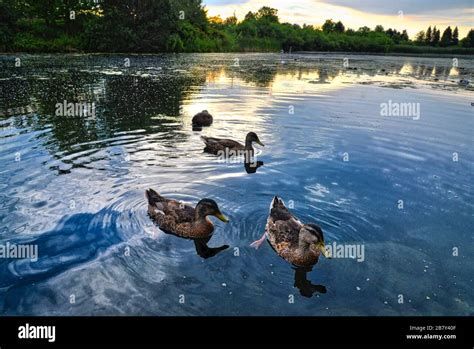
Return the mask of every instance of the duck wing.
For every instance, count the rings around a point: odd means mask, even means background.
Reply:
[[[193,221],[195,209],[191,206],[182,202],[175,200],[166,198],[160,195],[152,189],[146,190],[146,197],[147,197],[149,206],[148,211],[150,215],[160,223],[160,221],[176,224],[184,223]]]
[[[174,217],[177,224],[188,222],[193,222],[195,215],[195,209],[188,204],[179,201],[173,200],[166,200],[168,201],[164,204],[163,211],[165,215]]]
[[[209,147],[214,147],[235,149],[243,149],[244,147],[242,144],[236,141],[229,139],[214,138],[210,137],[201,136],[201,138],[208,148]]]
[[[290,246],[298,244],[299,233],[303,225],[297,218],[292,215],[284,204],[282,200],[277,197],[275,197],[272,201],[270,208],[270,213],[267,221],[266,230],[267,237],[274,248],[282,244]]]

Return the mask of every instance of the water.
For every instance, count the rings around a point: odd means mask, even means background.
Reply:
[[[460,57],[456,69],[451,58],[349,56],[349,69],[343,68],[343,55],[206,54],[202,55],[116,56],[20,56],[21,67],[14,67],[16,56],[0,56],[0,243],[38,245],[39,261],[0,258],[0,313],[4,315],[456,315],[473,315],[474,294],[473,231],[473,87],[458,85],[460,79],[474,79],[474,60]],[[248,246],[264,232],[269,203],[274,195],[280,195],[302,221],[320,223],[328,243],[364,245],[365,259],[322,259],[306,276],[313,284],[325,287],[327,292],[304,297],[295,286],[295,271],[265,243],[257,252]],[[230,248],[207,260],[199,258],[191,241],[164,234],[148,219],[144,191],[148,188],[194,204],[203,197],[213,198],[231,221],[227,225],[219,221],[209,246],[228,244]],[[241,163],[225,163],[202,151],[201,134],[243,141],[247,132],[255,131],[266,146],[256,151],[264,165],[249,175]],[[95,116],[69,117],[55,115],[56,103],[67,102],[96,102]],[[420,103],[420,116],[381,116],[381,103],[395,102]],[[214,125],[199,132],[192,131],[191,116],[205,108],[214,114]],[[130,67],[124,67],[126,57],[130,59]]]

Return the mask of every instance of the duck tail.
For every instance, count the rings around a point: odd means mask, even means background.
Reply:
[[[200,136],[200,137],[205,144],[207,145],[208,143],[208,138],[204,136]]]
[[[146,189],[146,197],[148,201],[149,205],[155,205],[156,203],[164,201],[165,199],[152,189],[148,189],[147,191]]]
[[[284,205],[281,199],[277,196],[275,196],[272,201],[270,207],[270,211],[274,208],[276,208],[282,205],[284,206]]]

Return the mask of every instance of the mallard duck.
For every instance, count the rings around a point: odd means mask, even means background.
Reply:
[[[164,198],[152,189],[146,190],[146,197],[148,201],[148,213],[151,218],[162,230],[184,238],[199,239],[205,238],[211,236],[214,230],[214,226],[207,216],[214,216],[227,224],[228,219],[222,214],[217,204],[214,200],[205,198],[199,201],[195,208],[187,204],[171,199]]]
[[[258,240],[251,244],[251,246],[257,248],[267,239],[272,247],[277,253],[281,257],[296,266],[303,267],[311,266],[317,263],[321,253],[329,258],[327,251],[326,252],[322,229],[318,225],[310,223],[304,224],[291,214],[284,204],[282,200],[275,196],[271,204],[264,235]]]
[[[255,132],[249,132],[246,137],[245,141],[245,145],[233,140],[229,139],[224,139],[201,136],[201,138],[206,145],[204,151],[217,155],[220,153],[224,154],[228,154],[228,156],[239,155],[239,152],[243,152],[247,156],[253,157],[254,151],[252,144],[254,142],[262,146],[264,146]]]
[[[192,122],[193,127],[197,127],[210,126],[213,122],[213,117],[207,110],[203,110],[203,111],[197,114],[193,117]]]

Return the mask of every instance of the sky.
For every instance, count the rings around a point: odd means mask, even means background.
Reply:
[[[385,29],[392,28],[399,30],[407,29],[411,39],[421,30],[425,30],[429,25],[436,26],[442,30],[449,25],[453,28],[458,25],[461,38],[465,37],[470,28],[474,28],[474,0],[203,0],[210,16],[220,15],[223,19],[230,16],[235,12],[237,18],[242,19],[248,11],[256,11],[263,6],[269,6],[279,10],[280,21],[301,24],[322,25],[326,19],[341,20],[347,28],[357,29],[363,26],[374,28],[377,24],[383,25]]]

